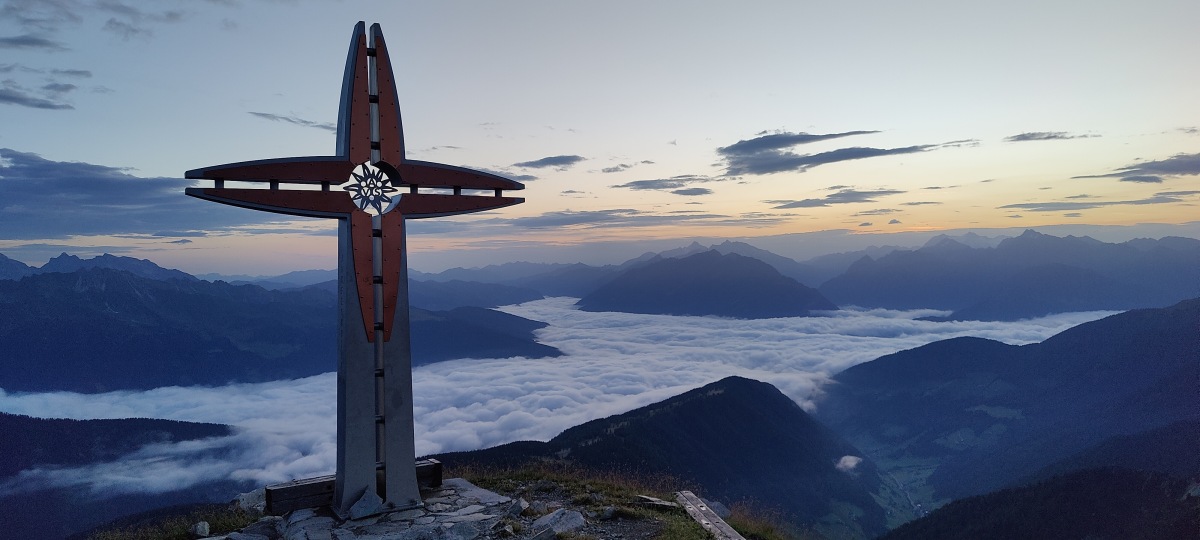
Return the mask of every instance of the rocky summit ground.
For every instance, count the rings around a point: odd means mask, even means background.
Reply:
[[[648,497],[640,497],[635,500],[609,501],[607,496],[597,491],[573,493],[553,482],[535,481],[515,487],[507,496],[477,486],[464,479],[448,479],[439,487],[423,491],[425,508],[393,512],[355,520],[341,520],[327,509],[308,509],[295,511],[285,516],[267,516],[237,532],[208,538],[212,540],[430,540],[553,539],[560,535],[599,540],[659,538],[665,530],[689,519],[672,503]],[[704,538],[704,532],[699,529],[697,538]]]

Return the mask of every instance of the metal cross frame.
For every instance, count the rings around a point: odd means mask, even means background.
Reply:
[[[336,152],[333,156],[279,158],[226,164],[186,171],[185,178],[215,180],[215,188],[186,188],[187,195],[234,206],[289,215],[338,219],[339,227],[339,304],[337,394],[337,461],[332,508],[341,515],[368,513],[416,507],[422,504],[416,479],[407,268],[404,224],[406,219],[430,218],[489,210],[522,203],[525,199],[503,196],[503,190],[523,190],[523,184],[497,175],[454,166],[406,159],[395,81],[380,26],[374,23],[367,34],[364,21],[357,24],[352,35],[341,93]],[[225,181],[268,183],[267,188],[225,188]],[[383,490],[376,480],[379,468],[383,469]],[[306,189],[281,189],[288,184],[305,185]]]

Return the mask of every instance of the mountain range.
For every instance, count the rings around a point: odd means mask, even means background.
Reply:
[[[144,389],[175,385],[220,385],[232,382],[256,382],[314,375],[336,370],[336,294],[318,287],[282,290],[174,277],[174,271],[160,272],[143,265],[138,274],[106,267],[85,267],[69,272],[39,272],[17,280],[0,280],[0,347],[8,361],[0,362],[0,388],[10,391],[54,391],[101,392],[122,389]],[[484,358],[520,356],[535,358],[560,355],[557,349],[537,343],[532,332],[545,324],[489,310],[461,306],[444,312],[412,308],[414,365],[465,357]],[[163,280],[142,275],[173,276]]]
[[[1169,238],[1110,244],[1086,238],[1047,236],[1032,232],[995,242],[941,238],[915,250],[837,255],[848,267],[815,290],[854,305],[897,308],[938,307],[954,318],[1020,318],[1062,310],[1143,307],[1080,325],[1038,343],[1017,346],[980,338],[959,337],[880,357],[836,374],[811,397],[817,408],[810,415],[769,384],[733,376],[649,406],[568,429],[548,442],[522,441],[490,449],[437,456],[450,466],[469,463],[515,464],[527,459],[562,460],[592,468],[672,475],[718,501],[751,501],[818,535],[852,538],[874,537],[921,514],[929,514],[891,532],[897,538],[1125,535],[1171,538],[1195,529],[1200,461],[1194,447],[1200,436],[1200,298],[1196,298],[1198,240]],[[178,276],[147,261],[109,256],[83,261],[66,255],[38,269],[0,256],[0,387],[7,391],[72,390],[86,392],[180,384],[223,384],[232,380],[268,380],[331,371],[335,296],[317,274],[280,281],[277,290]],[[555,286],[618,298],[684,305],[691,299],[670,287],[698,295],[729,292],[705,279],[731,268],[723,283],[800,283],[768,262],[697,245],[612,266],[514,264],[492,274],[504,283],[469,281],[475,270],[451,272],[452,279],[416,273],[413,285],[447,301],[436,310],[412,309],[415,363],[476,356],[484,343],[498,356],[555,356],[560,352],[535,342],[533,333],[545,324],[487,309],[520,298],[536,299]],[[174,441],[228,432],[225,426],[55,421],[0,415],[6,433],[30,433],[0,443],[0,455],[23,456],[6,465],[8,473],[34,465],[69,465],[110,459],[148,440]],[[104,513],[79,493],[40,491],[15,503],[0,496],[0,514],[22,511],[19,504],[70,509],[77,520]],[[227,498],[233,483],[158,498]],[[102,504],[144,509],[156,499],[121,497]],[[750,290],[724,297],[725,306],[759,293]],[[41,448],[51,437],[64,442],[61,448]],[[910,307],[923,293],[931,304]],[[107,440],[110,424],[123,434]]]
[[[838,309],[815,290],[779,273],[775,268],[760,260],[732,253],[722,254],[714,249],[679,258],[655,257],[622,273],[579,300],[576,304],[585,311],[613,311],[635,313],[679,315],[710,315],[748,319],[808,316],[812,311]]]
[[[729,377],[669,399],[622,414],[588,422],[570,429],[546,442],[523,441],[477,451],[435,455],[449,468],[471,464],[511,466],[530,460],[561,460],[592,470],[610,470],[632,475],[667,475],[698,488],[706,497],[730,502],[743,501],[764,509],[779,510],[787,521],[831,537],[870,538],[887,530],[890,512],[906,512],[900,494],[891,489],[874,464],[849,443],[805,413],[796,403],[769,384],[739,377]]]
[[[591,469],[672,476],[712,500],[742,502],[778,515],[810,534],[833,538],[869,538],[892,530],[893,538],[925,538],[1042,536],[1079,537],[1122,524],[1135,527],[1129,538],[1184,538],[1196,519],[1200,493],[1193,479],[1200,478],[1195,442],[1200,434],[1200,361],[1200,298],[1165,308],[1130,311],[1074,327],[1039,343],[1019,347],[977,338],[955,338],[881,357],[838,373],[816,396],[816,415],[809,414],[769,384],[732,376],[645,407],[572,427],[546,442],[522,441],[482,450],[437,455],[451,469],[466,464],[516,465],[527,460],[562,460]],[[226,433],[220,426],[124,421],[83,422],[28,419],[9,415],[0,418],[34,425],[12,429],[33,434],[32,441],[8,441],[30,447],[6,451],[28,457],[6,469],[109,458],[132,442]],[[60,505],[117,515],[64,490],[49,490],[20,500],[24,503]],[[220,499],[216,492],[233,484],[162,495],[160,501]],[[139,510],[148,507],[144,498],[125,496],[111,503]],[[46,435],[70,443],[66,448],[39,450]],[[105,426],[118,426],[130,432],[106,444]],[[461,317],[493,317],[494,311],[468,308]],[[529,323],[506,321],[521,330],[529,330]],[[75,455],[72,446],[92,450]]]
[[[1014,320],[1070,311],[1120,310],[1164,306],[1200,295],[1200,240],[1184,238],[1140,239],[1117,244],[1101,242],[1088,237],[1056,237],[1029,230],[1017,237],[1005,239],[993,248],[973,248],[948,237],[915,250],[896,250],[880,258],[862,257],[842,274],[821,284],[819,290],[838,305],[900,309],[934,308],[953,311],[948,319],[995,320]]]
[[[46,419],[0,413],[0,446],[0,538],[24,539],[35,538],[63,538],[73,533],[129,514],[173,504],[198,502],[227,501],[240,490],[250,489],[245,483],[227,482],[207,485],[202,488],[156,494],[99,495],[84,487],[61,487],[30,485],[17,475],[20,471],[36,467],[52,470],[114,461],[148,444],[189,441],[231,434],[231,428],[221,425],[139,418],[99,420]]]
[[[584,298],[628,271],[661,259],[680,259],[705,251],[742,255],[764,261],[781,274],[818,291],[834,305],[867,308],[908,309],[937,309],[952,312],[936,320],[1018,320],[1071,311],[1105,311],[1167,306],[1179,301],[1200,296],[1200,240],[1176,237],[1108,243],[1085,237],[1057,237],[1029,230],[1016,237],[990,238],[972,234],[956,236],[938,235],[919,248],[878,247],[850,252],[830,254],[799,262],[741,242],[728,241],[706,247],[698,243],[658,253],[648,253],[617,265],[510,263],[470,269],[456,268],[435,274],[415,273],[423,281],[461,280],[511,285],[534,290],[546,296],[566,296]]]
[[[840,433],[897,478],[914,499],[929,505],[996,490],[1036,476],[1041,470],[1098,445],[1116,445],[1125,437],[1200,418],[1200,395],[1196,390],[1200,375],[1200,299],[1192,299],[1167,308],[1134,310],[1077,326],[1038,343],[1018,347],[980,338],[955,338],[892,354],[844,370],[825,386],[817,404],[818,418]],[[1193,453],[1175,439],[1160,436],[1142,436],[1171,451]]]

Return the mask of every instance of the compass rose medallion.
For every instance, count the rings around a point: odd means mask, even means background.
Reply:
[[[392,181],[384,171],[368,162],[363,162],[352,174],[350,179],[342,189],[350,193],[352,199],[359,208],[377,217],[393,209],[393,198],[388,194],[398,192],[398,189],[388,184]],[[398,201],[402,195],[397,195],[394,199]]]

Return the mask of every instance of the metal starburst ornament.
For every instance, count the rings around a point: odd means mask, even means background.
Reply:
[[[390,209],[393,199],[389,194],[400,190],[390,185],[391,181],[383,171],[368,162],[364,162],[353,173],[347,184],[343,189],[347,191],[358,208],[373,215],[381,215]]]

